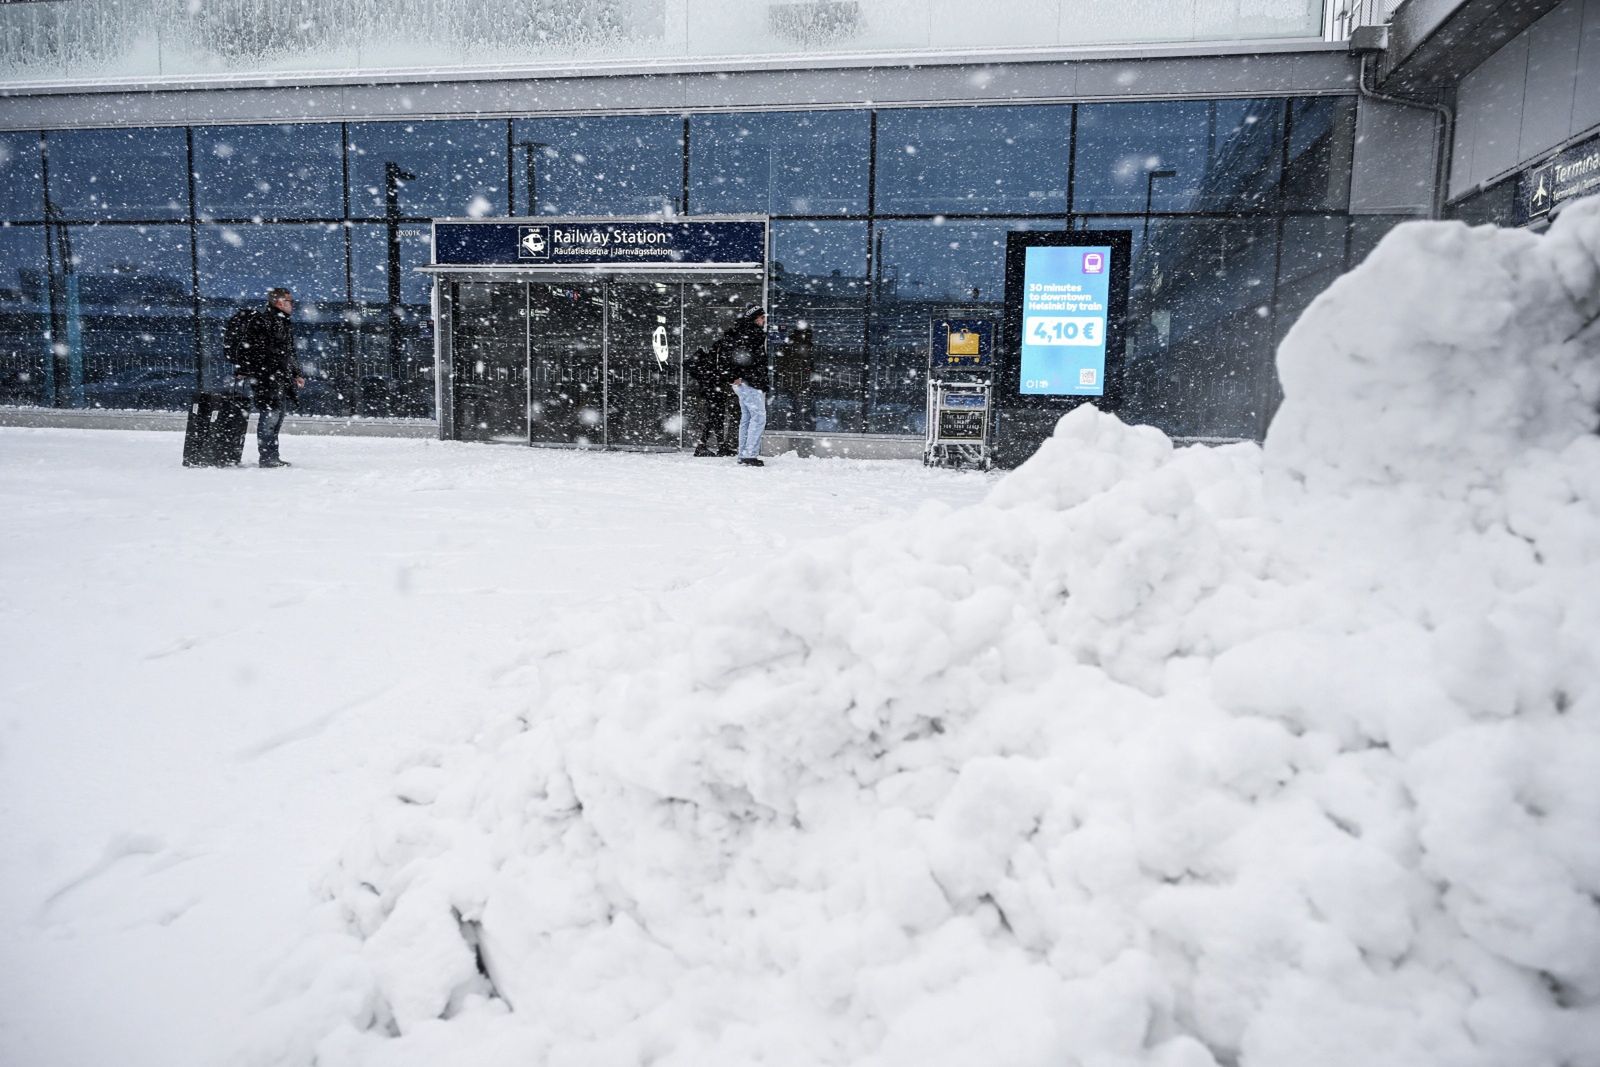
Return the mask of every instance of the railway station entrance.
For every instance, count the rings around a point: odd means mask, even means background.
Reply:
[[[435,275],[438,401],[441,439],[595,448],[677,450],[695,414],[691,390],[685,389],[684,356],[712,343],[746,306],[764,303],[766,220],[757,218],[684,220],[602,220],[442,221],[435,224],[433,263],[427,269]]]

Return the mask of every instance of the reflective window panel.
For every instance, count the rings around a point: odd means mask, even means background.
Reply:
[[[772,251],[769,274],[769,346],[774,370],[768,423],[775,429],[856,433],[862,428],[865,373],[865,331],[868,290],[867,266],[868,228],[865,222],[819,221],[775,221],[772,225]]]
[[[295,295],[294,323],[298,358],[309,379],[299,398],[299,411],[310,414],[350,414],[352,400],[339,384],[348,378],[346,311],[345,230],[340,224],[270,224],[233,226],[209,225],[199,226],[198,249],[205,375],[207,382],[220,382],[232,374],[220,351],[223,321],[239,306],[264,306],[269,288],[287,286]]]
[[[1351,97],[1315,97],[1290,100],[1287,158],[1283,176],[1283,208],[1288,211],[1343,211],[1348,207],[1355,135],[1355,99]]]
[[[876,168],[876,211],[880,214],[1061,214],[1067,210],[1071,106],[1034,106],[1030,107],[972,107],[884,110],[878,116]]]
[[[930,324],[942,309],[960,307],[973,314],[1000,317],[1003,311],[1005,236],[1011,230],[1060,229],[1062,224],[1037,220],[995,219],[962,221],[900,220],[877,223],[874,230],[872,333],[869,348],[868,409],[866,431],[876,433],[922,433],[924,422]]]
[[[41,226],[13,226],[0,228],[0,405],[31,405],[54,406],[54,386],[48,312],[48,279],[46,267],[45,228]]]
[[[49,170],[47,199],[57,218],[78,221],[105,220],[159,220],[187,218],[189,209],[187,137],[183,128],[142,128],[132,129],[51,131],[45,135]]]
[[[383,219],[392,214],[412,218],[505,216],[507,203],[506,124],[502,121],[449,121],[379,122],[348,125],[349,208],[352,217]]]
[[[1082,219],[1083,229],[1130,229],[1133,236],[1127,340],[1125,421],[1152,425],[1175,437],[1260,438],[1275,400],[1272,333],[1277,220],[1154,220]]]
[[[818,111],[694,116],[690,125],[690,175],[689,208],[691,213],[755,213],[777,215],[836,215],[867,213],[871,121],[868,111]]]
[[[196,385],[190,239],[188,225],[100,225],[52,227],[57,256],[52,289],[63,323],[56,350],[56,405],[116,409],[179,409]]]
[[[435,403],[434,342],[431,313],[432,277],[415,269],[430,260],[430,227],[423,222],[395,224],[393,241],[387,224],[352,224],[350,233],[355,359],[348,367],[349,379],[340,383],[340,390],[351,397],[356,414],[391,417],[432,417]]]
[[[38,221],[44,217],[44,208],[40,140],[39,134],[31,132],[0,133],[0,218],[12,221]]]
[[[1280,341],[1309,304],[1345,270],[1349,217],[1339,216],[1289,216],[1283,220],[1274,316],[1275,320],[1275,342]]]
[[[1224,100],[1080,105],[1078,111],[1073,200],[1075,212],[1222,212],[1275,209],[1281,163],[1284,104],[1282,100]]]
[[[515,120],[512,124],[513,202],[517,215],[615,215],[678,214],[683,184],[683,121],[678,116],[604,116],[596,117]]]
[[[345,215],[341,127],[337,123],[291,125],[198,127],[193,131],[196,210],[202,220],[254,220],[341,218]]]

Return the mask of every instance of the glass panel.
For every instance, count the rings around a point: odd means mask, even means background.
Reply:
[[[1353,97],[1322,97],[1289,100],[1289,122],[1288,157],[1283,179],[1284,210],[1344,210],[1348,207],[1355,131],[1355,101]]]
[[[532,441],[600,446],[603,442],[603,362],[604,298],[601,285],[529,284],[526,337],[504,341],[508,352],[525,351],[530,373],[526,411]],[[496,358],[493,348],[474,337],[466,350],[457,342],[457,375],[484,377]]]
[[[1346,216],[1323,216],[1319,217],[1286,217],[1283,224],[1274,316],[1275,324],[1275,341],[1280,341],[1309,304],[1345,270],[1348,221]]]
[[[1347,269],[1353,269],[1362,262],[1390,231],[1397,226],[1407,222],[1420,221],[1416,216],[1350,216],[1351,233]]]
[[[61,406],[142,409],[174,409],[183,407],[196,384],[190,243],[187,225],[86,225],[52,228],[56,255],[53,296],[63,321],[56,354],[57,404]]]
[[[1133,235],[1127,351],[1125,422],[1150,424],[1175,437],[1259,438],[1273,403],[1272,320],[1276,223],[1271,220],[1148,220],[1082,219],[1087,229],[1129,229]]]
[[[232,370],[221,353],[221,330],[226,318],[239,306],[264,306],[268,289],[279,285],[295,293],[294,328],[298,361],[308,380],[299,397],[298,409],[301,414],[351,414],[353,397],[345,388],[352,376],[347,354],[345,248],[344,228],[338,224],[268,224],[241,226],[208,225],[200,227],[198,244],[205,380],[213,384],[231,378]]]
[[[649,282],[629,283],[611,283],[607,343],[606,441],[612,447],[678,448],[683,441],[681,284]]]
[[[40,141],[39,134],[31,133],[0,133],[0,218],[12,221],[38,221],[44,218],[44,209]]]
[[[352,398],[356,414],[385,417],[433,417],[435,400],[434,353],[431,304],[432,277],[416,269],[430,262],[431,229],[422,223],[383,224],[353,224],[349,227],[351,254],[356,356],[350,367],[354,376],[339,383],[339,390]]]
[[[774,429],[859,432],[862,426],[865,373],[865,330],[867,302],[867,223],[778,221],[771,224],[773,250],[769,279],[769,332],[774,348],[773,394],[769,408],[769,425]]]
[[[863,112],[770,113],[696,116],[691,119],[690,184],[689,206],[692,214],[756,212],[774,215],[866,214],[869,170],[870,114]]]
[[[273,220],[281,218],[328,219],[345,217],[341,127],[337,124],[199,127],[194,130],[194,159],[197,212],[202,219]]]
[[[45,227],[0,227],[0,404],[49,406],[54,404],[54,381],[51,372]]]
[[[513,202],[519,215],[617,215],[676,214],[681,200],[683,177],[682,119],[675,116],[613,116],[609,117],[517,120],[513,124]]]
[[[152,220],[179,219],[188,217],[187,140],[183,128],[51,131],[45,134],[49,168],[48,197],[59,217],[68,220]]]
[[[1080,212],[1187,212],[1268,210],[1276,205],[1281,160],[1282,100],[1232,100],[1081,105],[1078,110],[1076,167],[1074,175],[1074,210]]]
[[[528,286],[517,282],[463,283],[455,286],[453,331],[456,438],[466,440],[525,443],[529,440],[529,411],[539,411],[537,396],[530,406],[528,345],[529,337]],[[597,305],[592,315],[595,374],[597,383],[600,341],[600,317]],[[595,422],[598,426],[599,399],[594,400]]]
[[[349,199],[352,217],[382,219],[394,214],[412,218],[497,216],[506,214],[506,124],[502,121],[436,121],[428,122],[376,122],[349,125]]]
[[[876,211],[885,214],[1045,214],[1066,212],[1071,114],[1070,106],[1038,106],[1030,107],[980,107],[888,110],[878,113]]]
[[[932,317],[944,309],[960,306],[969,313],[1000,318],[1003,311],[1005,235],[1012,230],[1061,228],[1059,224],[1013,219],[973,221],[904,220],[879,223],[875,228],[872,335],[869,347],[868,433],[922,433],[924,422],[929,333]]]
[[[759,282],[728,279],[706,279],[684,284],[684,343],[685,361],[692,360],[696,348],[709,348],[724,332],[735,324],[742,309],[762,302],[762,290]],[[687,428],[698,440],[705,440],[708,431],[715,436],[717,445],[722,446],[727,454],[732,454],[731,447],[736,447],[740,408],[731,391],[712,390],[712,394],[721,402],[722,417],[720,429],[712,429],[717,405],[709,404],[707,391],[697,383],[689,388],[686,409],[689,424]],[[770,368],[772,353],[769,343],[768,355]],[[771,336],[771,320],[767,334]]]

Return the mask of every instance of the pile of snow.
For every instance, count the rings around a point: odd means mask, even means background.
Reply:
[[[1265,447],[1184,448],[1084,407],[979,506],[924,511],[837,542],[813,543],[721,587],[657,598],[646,617],[614,618],[541,651],[535,714],[508,715],[466,744],[419,753],[328,882],[327,928],[285,965],[253,1050],[261,1063],[344,1065],[719,1065],[1337,1067],[1600,1064],[1600,502],[1600,204],[1570,208],[1546,237],[1445,223],[1405,225],[1307,311],[1279,353],[1286,400]]]

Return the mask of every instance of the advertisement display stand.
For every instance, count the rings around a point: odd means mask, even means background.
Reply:
[[[930,321],[929,361],[924,462],[927,466],[989,468],[992,464],[990,433],[992,418],[992,377],[997,327],[991,319],[971,316],[958,309],[947,314],[935,313]]]
[[[994,376],[995,450],[999,465],[1016,466],[1038,449],[1064,413],[1086,402],[1115,413],[1121,406],[1123,393],[1124,327],[1127,312],[1132,236],[1128,231],[1018,232],[1007,235],[1005,309]]]

